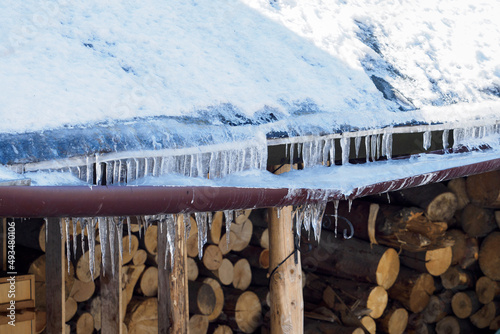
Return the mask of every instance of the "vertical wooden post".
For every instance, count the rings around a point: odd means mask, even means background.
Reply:
[[[111,253],[110,239],[106,244],[106,261],[105,266],[103,262],[102,272],[100,276],[101,317],[101,333],[115,333],[122,334],[122,289],[121,285],[122,281],[122,264],[120,259],[118,242],[123,242],[118,238],[117,227],[115,221],[111,219],[107,221],[108,229],[108,236],[112,229],[115,229],[114,248],[114,253]],[[111,257],[114,257],[114,269],[112,265]],[[103,240],[101,240],[101,247],[103,247]]]
[[[65,267],[64,238],[61,237],[60,218],[48,218],[46,226],[47,231],[46,252],[46,307],[47,325],[46,330],[47,334],[59,334],[65,332],[65,296],[64,273]]]
[[[158,333],[188,333],[189,317],[188,292],[187,263],[187,247],[185,235],[185,227],[182,215],[178,215],[175,226],[175,250],[173,267],[171,268],[170,261],[165,262],[167,239],[167,231],[166,224],[161,228],[158,229],[158,321]],[[171,254],[168,254],[169,259]]]
[[[270,222],[269,226],[270,258],[270,264],[269,271],[271,275],[270,280],[271,314],[271,333],[274,334],[282,333],[291,334],[303,333],[303,307],[302,284],[302,273],[300,259],[300,254],[297,258],[299,263],[295,264],[295,255],[288,256],[294,252],[294,235],[292,221],[292,206],[282,208],[278,218],[278,208],[273,208],[269,209]]]

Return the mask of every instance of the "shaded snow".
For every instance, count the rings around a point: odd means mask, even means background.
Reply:
[[[500,81],[499,47],[500,25],[493,13],[497,1],[470,2],[469,6],[451,1],[408,3],[375,0],[353,1],[348,3],[323,0],[306,1],[226,0],[171,2],[152,0],[135,3],[93,0],[71,4],[64,0],[49,2],[4,0],[0,5],[0,98],[1,132],[41,131],[49,129],[150,116],[222,115],[221,119],[232,119],[236,112],[253,119],[263,111],[277,115],[277,121],[258,130],[267,132],[298,127],[313,132],[337,129],[346,124],[363,128],[410,122],[437,122],[492,117],[498,118],[498,100]],[[458,103],[451,112],[441,114],[441,110],[427,107]],[[395,101],[388,101],[372,81],[375,76],[387,96],[392,95]],[[399,112],[403,105],[405,109],[422,108],[415,111]],[[481,103],[471,111],[468,103]]]

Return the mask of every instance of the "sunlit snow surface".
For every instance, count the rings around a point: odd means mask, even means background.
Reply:
[[[36,131],[152,116],[198,116],[232,121],[238,113],[251,120],[269,117],[270,123],[258,131],[267,132],[297,127],[312,132],[337,129],[345,125],[366,128],[411,122],[439,122],[498,117],[500,63],[499,22],[495,14],[498,5],[495,0],[462,2],[450,1],[401,2],[371,0],[350,2],[325,0],[302,1],[222,0],[176,2],[155,0],[131,2],[93,0],[77,3],[62,0],[50,2],[5,0],[0,3],[0,116],[0,132]],[[454,104],[450,111],[433,107]]]

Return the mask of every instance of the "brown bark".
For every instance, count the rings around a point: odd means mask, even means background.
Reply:
[[[447,236],[454,241],[452,248],[452,265],[459,265],[463,269],[465,269],[477,262],[479,249],[478,242],[476,238],[470,237],[465,234],[462,230],[455,229],[447,231]]]
[[[462,228],[469,236],[474,237],[483,237],[492,231],[497,227],[494,216],[494,211],[490,209],[480,207],[474,204],[468,204],[463,210],[461,216],[461,224]]]
[[[301,243],[302,250],[301,255],[304,270],[327,275],[334,275],[338,277],[352,279],[379,285],[387,289],[392,286],[398,275],[399,269],[399,260],[397,252],[393,249],[378,245],[372,245],[365,241],[353,238],[348,240],[344,240],[336,239],[334,233],[329,231],[323,230],[321,234],[321,240],[318,246],[309,251],[305,242]]]
[[[450,267],[452,259],[452,250],[450,246],[445,248],[437,249],[414,253],[408,252],[404,252],[400,255],[400,259],[401,263],[408,267],[416,270],[422,272],[426,272],[434,276],[438,276],[444,273]]]
[[[411,270],[412,269],[401,268],[399,275],[394,285],[388,290],[389,296],[391,298],[399,301],[409,310],[416,313],[421,312],[428,304],[431,296],[435,290],[434,280],[432,276],[426,273],[422,273]]]
[[[479,255],[479,265],[483,273],[491,279],[496,281],[500,281],[500,232],[496,231],[489,234],[483,241],[480,248]]]
[[[473,272],[464,270],[456,266],[454,266],[449,268],[446,272],[440,275],[442,284],[445,289],[458,290],[464,290],[473,288],[476,280],[475,274]]]
[[[422,316],[423,320],[427,323],[435,323],[439,321],[448,315],[452,313],[451,300],[454,294],[451,290],[445,290],[444,292],[430,297],[430,300],[427,306],[422,312]]]
[[[491,172],[474,175],[468,177],[466,183],[467,192],[471,202],[483,207],[500,208],[500,171],[493,171]]]
[[[418,187],[405,189],[394,193],[393,194],[399,202],[412,205],[417,206],[425,210],[425,215],[432,221],[447,222],[451,220],[457,208],[458,204],[457,198],[454,193],[449,191],[447,187],[440,183],[434,183]]]

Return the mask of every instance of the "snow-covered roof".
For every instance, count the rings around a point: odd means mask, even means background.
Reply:
[[[496,0],[460,2],[446,1],[405,2],[373,0],[356,1],[224,0],[172,2],[156,0],[131,2],[90,0],[80,3],[5,0],[0,3],[0,134],[2,163],[48,160],[104,152],[170,149],[238,141],[259,141],[263,137],[317,135],[408,124],[452,123],[465,128],[470,121],[497,122],[500,117],[500,24],[495,16]]]

